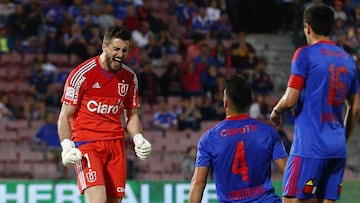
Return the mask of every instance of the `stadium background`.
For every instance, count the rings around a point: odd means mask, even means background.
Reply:
[[[269,0],[247,1],[228,0],[220,2],[229,14],[234,30],[234,37],[223,41],[230,48],[236,41],[236,33],[240,31],[246,32],[246,41],[255,48],[257,57],[266,59],[266,70],[271,77],[274,84],[271,94],[267,96],[266,100],[270,106],[276,101],[286,86],[292,54],[296,47],[304,44],[304,40],[299,19],[301,10],[305,5],[317,1],[273,1]],[[55,193],[56,184],[63,183],[73,187],[75,183],[71,181],[73,177],[70,170],[65,169],[66,176],[59,176],[59,165],[52,163],[48,163],[44,157],[44,152],[30,147],[30,142],[35,134],[44,123],[44,119],[14,119],[0,118],[0,202],[12,202],[11,198],[17,198],[5,194],[22,190],[20,186],[25,185],[24,193],[18,192],[25,197],[24,202],[31,202],[29,186],[38,183],[47,185],[39,188],[40,194]],[[181,170],[182,159],[186,156],[186,149],[196,144],[203,131],[219,120],[203,121],[200,130],[195,132],[182,131],[162,133],[154,129],[151,122],[153,114],[159,107],[155,104],[142,103],[141,113],[145,130],[145,136],[149,138],[154,148],[153,155],[148,160],[142,161],[135,158],[130,141],[127,154],[132,167],[132,172],[129,178],[129,183],[136,197],[140,198],[139,186],[149,182],[151,194],[163,194],[164,185],[168,183],[172,185],[185,184],[185,188],[189,181],[184,180]],[[21,105],[29,88],[29,78],[31,74],[31,65],[37,52],[15,40],[18,50],[10,53],[1,52],[0,57],[0,87],[1,93],[10,95],[14,105]],[[342,199],[338,202],[360,202],[360,183],[359,179],[360,165],[359,146],[360,140],[358,127],[348,144],[349,153]],[[178,20],[172,11],[175,1],[166,1],[156,0],[151,2],[153,7],[165,12],[164,20],[179,37],[181,45],[177,53],[165,55],[163,59],[180,63],[186,58],[185,48],[194,42],[187,36],[187,29]],[[59,71],[67,72],[82,60],[76,54],[52,53],[47,55],[47,60],[56,66]],[[294,17],[289,28],[283,24],[284,18],[283,14],[284,8],[293,10]],[[228,76],[237,73],[236,68],[229,66],[218,69],[223,75]],[[280,192],[280,180],[281,176],[274,167],[273,175],[277,192]],[[290,141],[292,137],[292,125],[290,119],[283,127]],[[181,100],[179,96],[168,97],[169,106],[177,106]],[[62,84],[54,83],[49,86],[52,92],[62,93]],[[209,38],[205,41],[212,49],[216,44],[216,39]],[[151,202],[166,202],[161,195],[152,199]],[[154,70],[160,77],[164,72],[165,68],[158,68]],[[356,24],[349,20],[347,28],[356,28]],[[61,1],[64,6],[70,6],[72,1]],[[6,29],[10,30],[6,23],[1,25],[0,30]],[[322,1],[332,6],[336,5],[334,1]],[[56,202],[55,198],[50,201],[42,200],[37,202]],[[347,12],[348,19],[351,19],[352,12]],[[178,194],[171,189],[173,198]],[[206,4],[210,1],[195,1]],[[2,1],[0,7],[4,5],[6,1]],[[52,1],[44,1],[45,5]],[[355,5],[356,1],[348,1]],[[349,34],[351,29],[346,30]]]

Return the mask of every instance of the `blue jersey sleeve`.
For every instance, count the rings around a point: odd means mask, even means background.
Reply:
[[[212,166],[212,161],[210,152],[208,148],[209,148],[209,144],[207,143],[209,138],[209,131],[205,133],[204,134],[201,138],[198,144],[198,148],[196,160],[195,167],[204,166],[208,167]]]
[[[308,58],[307,58],[305,53],[306,49],[302,48],[298,48],[294,54],[292,59],[291,74],[295,75],[299,75],[306,79],[309,68],[307,64],[308,64]]]

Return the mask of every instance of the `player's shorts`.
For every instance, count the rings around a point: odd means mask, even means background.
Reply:
[[[294,197],[298,199],[307,199],[314,198],[318,199],[339,200],[341,192],[346,159],[344,158],[331,158],[327,159],[305,158],[303,157],[290,155],[287,163],[283,178],[282,195],[285,197]]]
[[[124,143],[123,139],[115,139],[113,140],[100,141],[96,141],[89,143],[83,144],[78,147],[82,153],[81,165],[79,164],[75,165],[75,171],[76,173],[78,186],[81,194],[83,194],[85,189],[94,186],[104,185],[106,188],[106,192],[109,197],[114,197],[119,198],[124,197],[125,192],[126,170],[126,161]]]

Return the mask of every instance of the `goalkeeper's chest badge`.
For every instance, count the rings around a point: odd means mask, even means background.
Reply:
[[[90,171],[86,173],[86,177],[88,182],[90,183],[95,182],[97,178],[96,173],[96,171]]]
[[[121,96],[125,96],[127,93],[129,86],[129,84],[126,84],[125,81],[120,82],[122,83],[118,83],[118,94]]]

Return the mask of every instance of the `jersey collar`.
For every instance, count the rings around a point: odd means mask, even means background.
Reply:
[[[332,44],[336,44],[332,41],[328,40],[319,40],[314,43],[315,44],[319,43]]]
[[[249,118],[249,115],[247,114],[239,114],[241,115],[231,116],[227,116],[225,120],[238,120],[245,119]]]

